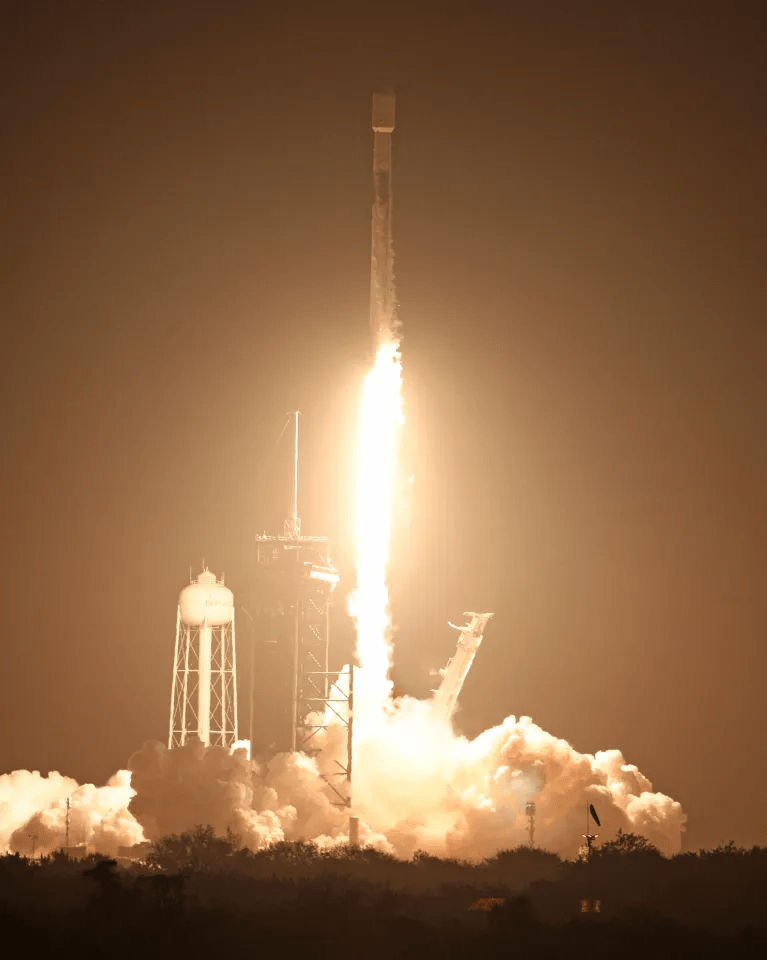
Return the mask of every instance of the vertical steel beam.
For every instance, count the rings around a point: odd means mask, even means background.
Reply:
[[[173,666],[173,679],[171,703],[168,748],[173,748],[174,730],[177,707],[178,685],[179,649],[180,617],[180,604],[177,609],[177,619]]]
[[[235,621],[233,617],[230,630],[231,658],[231,668],[232,696],[231,700],[232,704],[231,743],[235,743],[238,738],[238,705],[237,694],[236,671],[236,652],[235,629]]]
[[[188,698],[189,655],[190,651],[190,637],[191,629],[188,625],[184,625],[184,643],[185,647],[184,658],[183,697],[182,717],[180,745],[185,745],[187,731],[186,726],[186,718]]]

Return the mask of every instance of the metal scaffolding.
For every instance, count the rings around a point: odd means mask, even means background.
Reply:
[[[340,578],[329,557],[328,538],[302,535],[298,510],[298,412],[294,412],[292,472],[293,476],[288,516],[282,536],[257,535],[256,603],[254,614],[254,627],[260,650],[271,652],[279,701],[290,706],[280,712],[268,752],[298,751],[314,757],[321,752],[317,734],[328,727],[331,714],[346,727],[347,735],[347,761],[338,774],[349,783],[351,776],[351,757],[353,672],[339,674],[329,670],[329,616],[332,593]],[[341,789],[328,776],[327,781],[344,807],[349,805],[350,789]]]
[[[168,746],[172,748],[182,746],[192,737],[198,738],[207,745],[218,745],[230,748],[238,740],[235,634],[233,604],[231,608],[231,620],[227,615],[226,622],[216,622],[217,609],[213,606],[210,621],[204,614],[197,622],[189,623],[184,616],[184,594],[178,607]],[[189,587],[205,586],[200,582],[205,573]],[[213,577],[215,588],[224,588],[222,583],[217,583]]]
[[[301,750],[315,757],[321,750],[312,746],[312,740],[320,732],[328,729],[332,722],[330,714],[334,715],[337,721],[346,731],[346,763],[334,760],[339,770],[332,774],[321,774],[323,779],[338,797],[335,805],[347,809],[351,808],[351,797],[353,728],[354,665],[350,665],[341,672],[305,672],[303,689],[316,694],[304,698],[306,712],[304,721],[300,729],[302,733]],[[340,785],[338,780],[333,778],[341,778]]]

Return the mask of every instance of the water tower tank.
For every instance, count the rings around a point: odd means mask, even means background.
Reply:
[[[169,735],[169,748],[183,746],[190,736],[195,736],[206,745],[220,745],[228,748],[237,741],[237,700],[233,592],[205,568],[179,595]]]
[[[214,574],[205,570],[191,583],[181,591],[179,598],[180,618],[183,624],[190,626],[200,626],[204,623],[212,627],[231,623],[234,618],[234,602],[233,593],[222,583],[217,581]]]

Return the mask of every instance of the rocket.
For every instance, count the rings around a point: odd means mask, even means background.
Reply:
[[[378,347],[396,338],[395,296],[393,262],[391,178],[392,162],[392,133],[394,128],[395,100],[394,94],[380,92],[373,95],[372,125],[374,133],[371,268],[370,323],[374,358]]]

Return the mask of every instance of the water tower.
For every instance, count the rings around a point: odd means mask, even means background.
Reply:
[[[190,737],[196,737],[207,745],[219,745],[229,748],[237,741],[237,697],[233,593],[214,574],[205,569],[180,592],[178,609],[168,748],[182,746]]]

